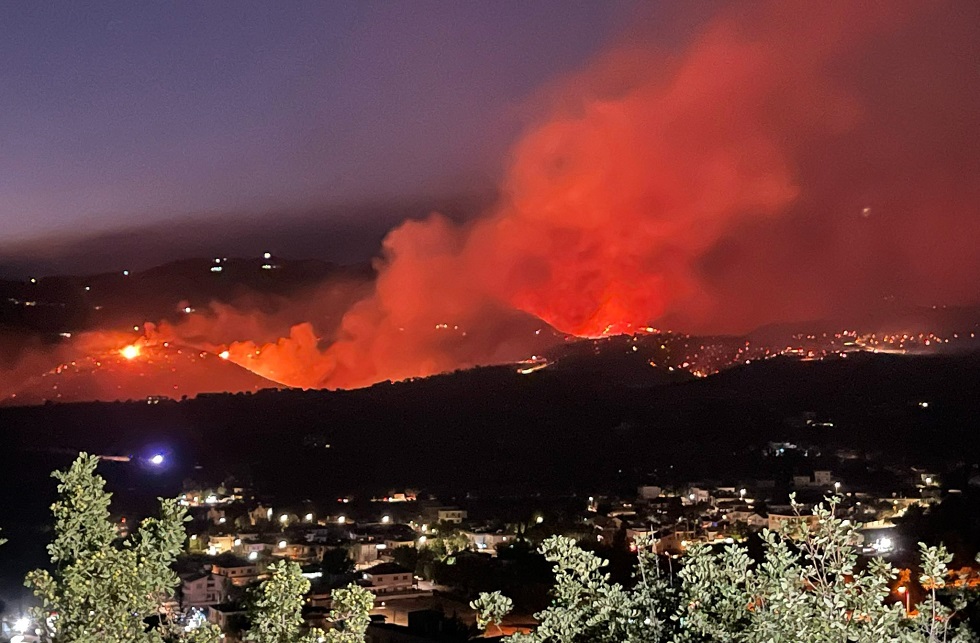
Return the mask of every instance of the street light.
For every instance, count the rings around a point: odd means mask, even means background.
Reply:
[[[904,597],[905,606],[907,616],[910,612],[910,593],[905,585],[897,587],[898,594]]]

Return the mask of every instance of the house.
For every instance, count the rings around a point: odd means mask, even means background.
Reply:
[[[292,543],[284,540],[279,542],[271,552],[273,556],[285,558],[295,561],[320,561],[326,548],[321,545],[317,545],[306,543]]]
[[[362,567],[366,565],[370,565],[380,560],[383,555],[387,552],[388,545],[385,543],[370,541],[351,543],[348,547],[349,557],[353,560],[356,567]],[[414,540],[412,544],[414,547]]]
[[[644,543],[654,538],[657,531],[650,526],[628,526],[626,529],[626,534],[627,540],[637,545]]]
[[[712,502],[712,498],[710,490],[703,487],[693,486],[689,488],[688,492],[682,500],[685,505],[690,504],[704,504]]]
[[[241,604],[233,604],[223,603],[208,607],[207,620],[223,631],[236,628],[246,617],[246,610]]]
[[[365,643],[423,643],[435,641],[464,640],[468,637],[468,624],[454,616],[447,616],[443,611],[434,609],[423,609],[407,612],[407,625],[389,624],[375,618],[365,633]],[[481,642],[501,639],[479,638]]]
[[[400,547],[417,547],[417,542],[414,538],[408,539],[403,537],[398,539],[386,538],[384,542],[385,547],[389,552]]]
[[[432,523],[437,523],[446,522],[456,524],[462,523],[467,517],[467,512],[457,507],[441,506],[443,507],[429,507],[424,510],[422,517]]]
[[[777,514],[771,513],[768,516],[768,528],[772,531],[777,531],[785,524],[792,524],[807,525],[810,530],[814,529],[817,525],[819,521],[819,517],[814,515]]]
[[[803,488],[812,487],[825,488],[832,487],[835,481],[830,470],[820,470],[813,473],[813,477],[801,475],[794,475],[792,479],[793,486],[797,488]]]
[[[768,519],[755,512],[740,510],[730,512],[724,517],[727,521],[734,524],[739,523],[745,524],[753,528],[763,528],[769,525]]]
[[[271,522],[273,517],[273,509],[260,505],[249,512],[248,517],[249,521],[252,526],[266,522]]]
[[[467,539],[471,547],[478,551],[486,551],[495,555],[497,546],[508,542],[513,539],[513,535],[500,532],[479,532],[463,531],[462,533]]]
[[[180,592],[181,598],[180,603],[182,610],[196,607],[205,607],[223,602],[227,597],[229,581],[225,577],[211,573],[203,572],[182,577]]]
[[[833,485],[833,480],[831,471],[825,470],[820,470],[818,471],[814,471],[813,477],[815,486],[827,487]]]
[[[400,592],[411,590],[414,586],[413,572],[395,563],[381,563],[365,570],[362,575],[368,589],[377,594]]]
[[[655,542],[656,553],[661,554],[683,554],[686,550],[689,544],[697,540],[697,536],[695,532],[690,530],[678,530],[661,535]]]
[[[260,577],[259,567],[254,563],[243,561],[231,561],[220,564],[213,564],[211,572],[212,574],[226,578],[233,585],[239,587],[249,585]]]
[[[207,550],[209,555],[216,556],[225,553],[234,551],[236,544],[236,540],[240,545],[240,541],[235,535],[213,535],[208,537],[208,546]]]

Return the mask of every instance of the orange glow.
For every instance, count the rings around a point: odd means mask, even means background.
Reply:
[[[120,354],[127,360],[133,360],[141,355],[141,349],[137,344],[133,344],[127,346],[120,350]]]
[[[219,352],[219,357],[226,360],[230,358],[230,352],[227,350],[225,350],[220,353]]]

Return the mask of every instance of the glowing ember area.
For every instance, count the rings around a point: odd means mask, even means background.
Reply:
[[[141,347],[135,344],[130,345],[126,346],[119,351],[122,356],[127,360],[131,360],[135,359],[141,355]]]
[[[207,392],[252,392],[277,387],[277,383],[267,380],[208,351],[168,342],[160,343],[145,338],[120,348],[109,348],[106,344],[115,340],[116,334],[89,333],[81,336],[75,348],[86,347],[86,354],[75,354],[70,348],[66,350],[62,361],[44,372],[18,377],[15,388],[4,387],[1,402],[17,404],[38,404],[49,400],[65,402],[96,400],[144,400],[150,403],[158,403]]]

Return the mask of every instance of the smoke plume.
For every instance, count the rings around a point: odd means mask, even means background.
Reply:
[[[914,3],[775,3],[736,4],[705,23],[680,55],[668,55],[640,37],[620,44],[587,69],[545,92],[546,113],[515,146],[498,205],[483,217],[459,227],[437,215],[396,228],[385,239],[375,291],[345,313],[336,341],[319,348],[305,328],[259,350],[272,358],[300,365],[308,385],[342,387],[430,373],[502,357],[509,351],[490,340],[516,335],[504,330],[517,311],[540,319],[563,333],[592,337],[647,324],[670,324],[694,331],[744,331],[763,323],[862,310],[896,294],[922,304],[936,297],[959,299],[976,290],[977,257],[969,249],[975,236],[978,151],[976,121],[977,73],[960,47],[976,50],[976,22],[962,19],[977,12],[964,3],[925,7]],[[492,329],[485,338],[463,341],[446,329]],[[936,68],[968,73],[962,84],[934,78]],[[958,263],[931,266],[940,253],[952,253]],[[936,154],[938,140],[951,147],[949,157]],[[233,356],[256,347],[233,345]]]

